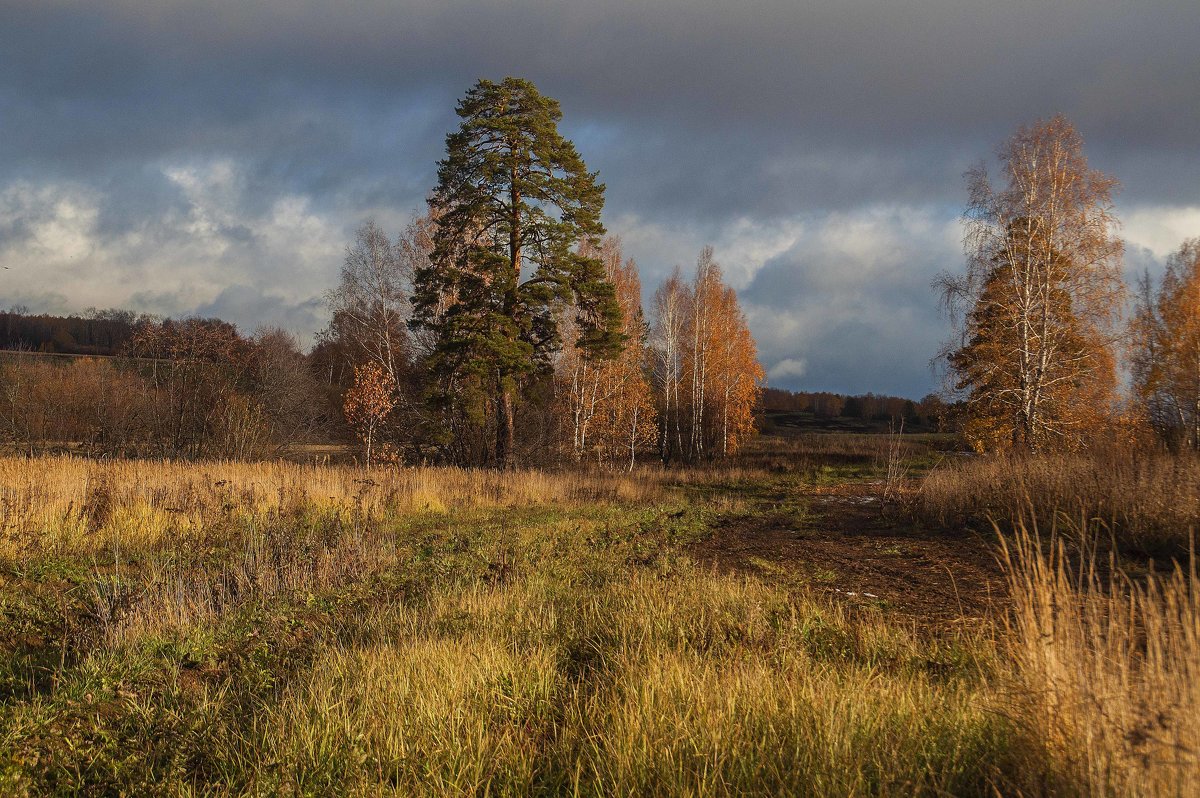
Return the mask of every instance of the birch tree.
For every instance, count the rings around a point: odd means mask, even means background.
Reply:
[[[377,363],[369,362],[354,368],[355,381],[345,395],[343,411],[347,420],[354,429],[363,446],[366,468],[370,469],[376,457],[379,431],[395,406],[395,385],[389,376]]]
[[[757,357],[757,348],[732,287],[724,286],[717,296],[713,315],[716,319],[714,339],[710,347],[712,361],[710,394],[713,407],[709,451],[720,456],[728,456],[738,451],[742,444],[754,431],[754,415],[765,379],[765,373]]]
[[[606,278],[613,286],[622,317],[621,335],[625,342],[624,350],[617,357],[604,360],[591,359],[577,346],[566,346],[556,366],[556,381],[564,400],[561,412],[572,458],[580,461],[593,454],[604,466],[632,468],[640,450],[654,447],[658,441],[657,413],[648,376],[647,329],[641,305],[641,284],[636,264],[632,259],[624,259],[618,239],[606,237],[599,246],[586,252],[604,264]],[[561,324],[565,341],[575,343],[578,337],[577,328],[568,313]]]
[[[1132,324],[1132,366],[1134,391],[1155,431],[1172,446],[1200,450],[1200,237],[1185,242],[1169,259],[1158,291],[1154,292],[1148,273],[1141,281],[1137,312]]]
[[[325,297],[332,319],[321,337],[336,342],[346,351],[350,366],[374,362],[396,385],[401,384],[411,355],[407,324],[410,317],[410,299],[414,265],[411,258],[401,257],[401,249],[390,241],[386,234],[372,219],[357,230],[354,244],[347,248],[339,285]]]
[[[1088,166],[1080,135],[1063,116],[1020,128],[999,150],[1002,184],[995,187],[982,165],[968,173],[969,205],[966,215],[966,273],[942,276],[938,284],[958,336],[943,352],[953,391],[962,396],[967,410],[966,433],[977,449],[1012,448],[1031,451],[1081,446],[1110,413],[1115,388],[1114,325],[1124,293],[1119,271],[1123,244],[1113,233],[1115,223],[1111,196],[1117,181]]]
[[[686,327],[687,309],[690,304],[689,291],[677,267],[671,277],[656,291],[654,299],[655,321],[652,330],[652,357],[654,365],[654,377],[659,397],[660,453],[664,462],[683,457],[685,453],[683,430],[683,404],[682,400],[684,336]]]
[[[707,447],[705,437],[711,357],[715,335],[714,322],[717,316],[715,312],[722,285],[720,271],[714,260],[712,246],[706,246],[699,257],[694,281],[690,292],[689,323],[688,336],[690,347],[685,362],[685,367],[690,377],[690,435],[689,446],[691,460],[704,456]]]
[[[754,414],[765,377],[753,339],[733,289],[724,283],[721,270],[709,246],[701,252],[692,283],[684,283],[678,271],[656,292],[653,363],[660,410],[661,451],[664,460],[694,461],[732,455],[754,430]]]

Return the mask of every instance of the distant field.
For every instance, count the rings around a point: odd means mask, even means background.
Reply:
[[[937,522],[924,503],[920,480],[949,464],[940,438],[802,434],[760,441],[740,462],[710,469],[642,468],[630,474],[361,469],[293,464],[95,462],[55,457],[0,458],[0,794],[255,795],[1187,795],[1200,785],[1195,739],[1200,739],[1200,612],[1192,575],[1113,583],[1071,579],[1070,564],[1015,532],[1004,551],[982,515]],[[1130,628],[1151,635],[1133,643]]]
[[[809,412],[777,411],[768,411],[763,414],[763,427],[767,432],[778,435],[787,435],[801,433],[829,433],[882,434],[899,431],[899,423],[885,418],[859,418],[840,416],[819,416]],[[936,427],[910,420],[905,422],[904,429],[905,433],[938,433]]]

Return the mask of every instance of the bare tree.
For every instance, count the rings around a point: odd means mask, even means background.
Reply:
[[[372,219],[358,229],[354,244],[347,249],[339,285],[326,296],[331,316],[329,327],[321,337],[341,343],[356,363],[375,363],[398,385],[410,358],[407,324],[409,317],[413,266],[408,249],[393,243]]]
[[[690,350],[689,366],[691,387],[690,444],[691,457],[698,458],[705,454],[707,421],[706,412],[709,408],[709,381],[714,333],[713,325],[717,320],[714,306],[723,287],[719,267],[714,260],[712,246],[705,246],[698,259],[695,277],[690,296]]]
[[[257,330],[252,340],[255,350],[255,363],[254,398],[260,407],[269,430],[270,442],[277,451],[310,440],[326,427],[326,418],[323,412],[320,388],[295,337],[281,328],[269,327]]]
[[[652,330],[652,348],[654,355],[654,376],[661,397],[660,426],[659,439],[662,457],[665,462],[681,455],[684,451],[681,386],[683,375],[684,339],[687,315],[687,307],[690,303],[689,291],[677,267],[673,274],[656,292],[654,297],[655,321]]]

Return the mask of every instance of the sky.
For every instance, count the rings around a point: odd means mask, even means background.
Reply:
[[[639,265],[648,296],[677,264],[688,270],[707,243],[740,296],[772,387],[923,396],[938,386],[929,361],[950,332],[930,284],[941,271],[962,269],[963,172],[993,152],[1016,127],[1062,112],[1080,128],[1091,165],[1121,180],[1117,203],[1129,275],[1157,270],[1184,239],[1200,236],[1200,6],[1193,0],[864,0],[715,2],[710,0],[317,1],[311,0],[0,0],[0,305],[61,314],[111,306],[162,314],[220,316],[250,333],[259,325],[280,325],[307,341],[326,323],[323,294],[336,284],[346,246],[368,217],[395,234],[424,204],[460,97],[478,78],[526,77],[562,104],[561,128],[607,187],[604,221]]]

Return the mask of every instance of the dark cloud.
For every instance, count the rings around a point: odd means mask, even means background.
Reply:
[[[1184,209],[1166,233],[1144,220],[1127,232],[1146,232],[1150,264],[1162,260],[1166,237],[1188,228],[1200,199],[1195,131],[1200,129],[1200,65],[1193,42],[1200,15],[1193,0],[1013,2],[945,0],[845,0],[838,2],[675,0],[365,2],[349,5],[309,0],[0,0],[0,255],[10,267],[70,282],[53,287],[81,307],[159,296],[151,310],[208,308],[234,284],[260,298],[224,299],[228,311],[320,326],[302,312],[336,275],[341,247],[359,221],[371,214],[397,228],[430,188],[456,100],[479,76],[525,75],[563,103],[566,130],[608,186],[608,216],[652,281],[711,241],[737,284],[763,314],[822,315],[821,331],[792,348],[779,341],[763,349],[791,384],[830,388],[864,378],[919,394],[928,345],[941,334],[928,285],[928,274],[959,259],[943,234],[963,203],[962,172],[1020,123],[1063,110],[1080,126],[1094,165],[1123,179],[1122,209]],[[907,252],[906,266],[886,270],[812,239],[815,228],[835,228],[857,218]],[[897,232],[879,208],[905,209],[933,227]],[[45,286],[4,273],[0,294],[37,296]],[[829,284],[823,275],[865,272],[871,277],[856,288]],[[832,318],[823,291],[842,291],[847,318]]]

